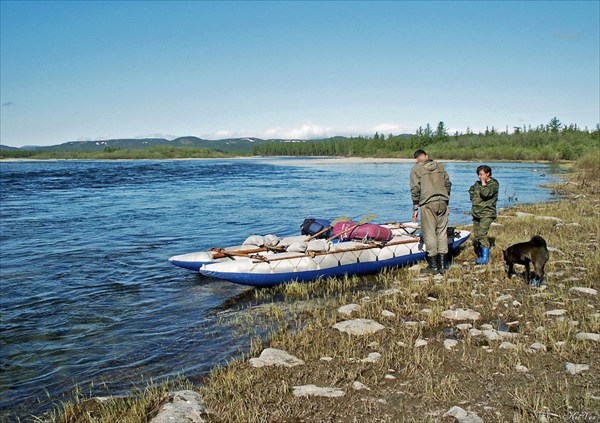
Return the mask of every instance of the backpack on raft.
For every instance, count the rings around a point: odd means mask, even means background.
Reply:
[[[305,219],[301,226],[301,234],[311,236],[318,233],[331,225],[331,221],[324,219],[313,218]],[[331,227],[329,230],[319,235],[317,238],[323,238],[325,239],[333,236],[333,230]]]
[[[339,238],[340,241],[353,239],[362,240],[389,241],[393,237],[392,230],[386,227],[380,225],[369,223],[358,225],[358,222],[347,221],[349,222],[340,222],[335,225],[333,229],[334,236],[341,234]]]

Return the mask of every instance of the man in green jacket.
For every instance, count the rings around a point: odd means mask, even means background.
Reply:
[[[448,206],[451,188],[451,182],[444,166],[430,159],[424,150],[415,150],[414,156],[416,163],[411,171],[410,180],[411,197],[413,202],[413,212],[412,221],[417,222],[419,210],[421,207],[421,233],[427,250],[428,272],[435,274],[443,273],[447,269],[446,255],[448,251],[448,239],[447,235],[449,210]]]
[[[498,198],[499,186],[499,182],[492,177],[492,169],[486,165],[480,165],[476,171],[479,179],[469,190],[470,199],[472,203],[472,209],[474,240],[473,239],[475,251],[478,257],[475,264],[487,264],[489,260],[490,241],[488,235],[489,228],[497,216],[496,206]]]

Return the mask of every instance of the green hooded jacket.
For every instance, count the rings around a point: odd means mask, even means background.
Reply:
[[[477,181],[474,185],[469,188],[469,193],[472,204],[472,216],[476,218],[495,218],[497,215],[496,205],[498,199],[499,185],[498,181],[491,177],[486,186],[482,185],[481,181]]]
[[[411,196],[413,203],[421,206],[433,200],[442,200],[448,202],[451,190],[451,183],[447,173],[443,165],[429,159],[416,164],[411,171],[410,178],[410,182]]]

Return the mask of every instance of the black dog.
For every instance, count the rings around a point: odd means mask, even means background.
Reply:
[[[526,278],[528,283],[531,279],[532,286],[539,286],[545,281],[544,274],[544,268],[549,258],[549,253],[546,241],[540,236],[536,235],[529,241],[516,244],[509,247],[503,252],[505,261],[508,266],[508,277],[516,276],[514,269],[514,264],[520,264],[525,266],[526,270]],[[531,262],[535,270],[533,278],[531,278],[530,267]]]

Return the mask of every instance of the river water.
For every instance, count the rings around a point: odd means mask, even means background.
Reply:
[[[320,164],[316,159],[251,159],[222,160],[0,162],[0,298],[0,419],[6,420],[44,412],[54,402],[65,399],[77,385],[85,393],[90,383],[114,395],[125,394],[151,380],[174,379],[178,373],[194,379],[207,374],[210,368],[248,351],[250,338],[236,333],[220,316],[224,309],[242,307],[251,288],[201,277],[197,273],[172,266],[167,260],[172,255],[241,243],[248,235],[272,233],[279,235],[299,234],[299,226],[305,218],[361,217],[374,212],[380,221],[410,221],[411,207],[408,179],[412,163]],[[499,208],[521,203],[553,201],[551,191],[539,186],[558,180],[552,169],[542,164],[493,163],[493,175],[500,183]],[[474,163],[444,163],[453,183],[450,224],[470,223],[468,188],[476,179]]]

